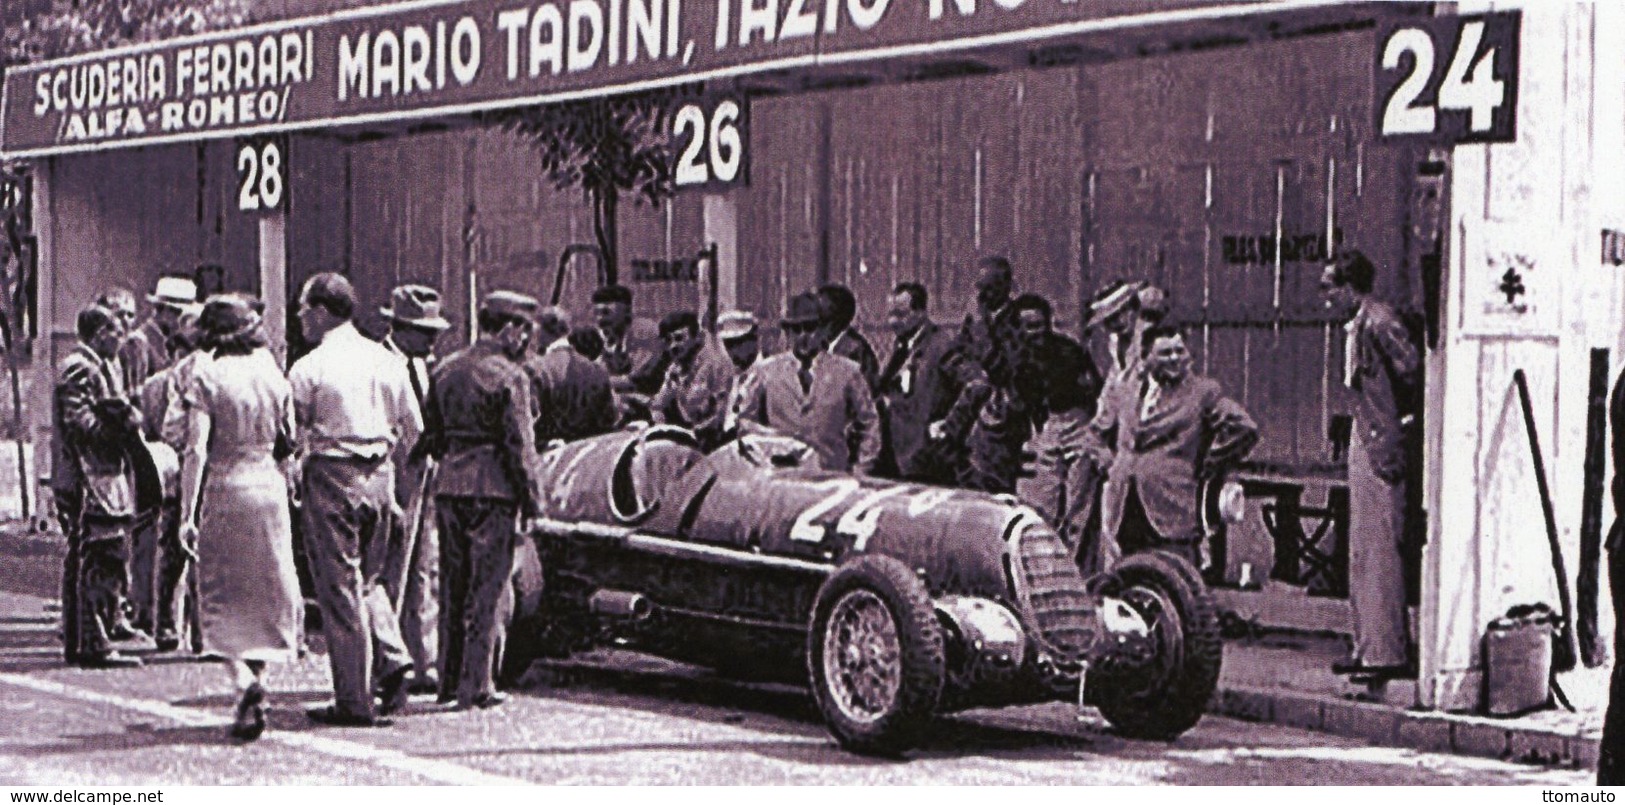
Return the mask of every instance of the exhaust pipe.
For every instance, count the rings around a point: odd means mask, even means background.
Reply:
[[[589,610],[596,615],[634,620],[644,620],[652,614],[653,606],[647,598],[638,593],[617,590],[601,589],[594,592],[589,599]]]

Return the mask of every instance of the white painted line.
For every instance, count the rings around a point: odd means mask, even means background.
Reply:
[[[529,781],[492,774],[446,761],[417,757],[397,750],[305,733],[269,731],[260,740],[347,760],[363,762],[388,769],[407,773],[439,783],[458,785],[533,785]],[[114,707],[168,720],[192,727],[228,727],[232,720],[223,716],[175,706],[159,700],[127,698],[18,674],[0,673],[0,683],[59,697]]]

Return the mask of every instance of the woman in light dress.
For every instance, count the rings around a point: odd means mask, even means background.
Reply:
[[[230,734],[245,741],[257,738],[265,729],[265,665],[296,657],[302,608],[294,564],[288,490],[278,462],[285,459],[294,440],[290,386],[266,348],[266,338],[259,314],[245,296],[221,295],[207,300],[199,322],[216,348],[214,360],[201,364],[187,391],[189,425],[182,483],[182,544],[196,551],[204,650],[226,657],[241,695]]]

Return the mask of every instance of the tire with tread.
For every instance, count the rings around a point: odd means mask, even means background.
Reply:
[[[1151,674],[1152,684],[1126,690],[1127,679],[1101,678],[1101,694],[1091,697],[1117,732],[1128,737],[1156,740],[1172,740],[1196,725],[1206,710],[1219,678],[1223,650],[1216,605],[1197,573],[1187,560],[1164,552],[1152,551],[1125,558],[1103,581],[1099,591],[1118,598],[1136,589],[1149,591],[1173,606],[1179,631],[1174,658],[1159,658],[1156,663],[1168,663],[1162,675]],[[1146,675],[1135,674],[1130,679],[1141,682]]]
[[[816,598],[808,635],[808,662],[811,685],[819,710],[831,732],[843,749],[862,754],[895,756],[915,745],[937,712],[944,684],[946,664],[944,638],[931,598],[923,581],[905,564],[885,555],[861,555],[844,563],[822,584]],[[895,630],[898,650],[896,657],[897,691],[888,708],[877,718],[866,720],[851,718],[834,699],[825,668],[825,652],[831,616],[843,601],[871,594],[883,604]]]

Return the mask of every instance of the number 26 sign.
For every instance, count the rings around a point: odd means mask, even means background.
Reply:
[[[1513,142],[1516,138],[1516,111],[1518,96],[1521,11],[1393,21],[1379,28],[1375,69],[1377,128],[1383,138],[1421,138],[1437,142]]]

